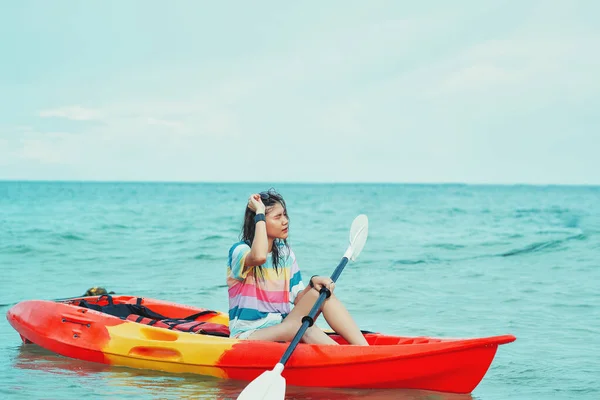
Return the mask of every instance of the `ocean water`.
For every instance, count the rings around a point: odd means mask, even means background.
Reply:
[[[288,388],[288,399],[600,399],[600,187],[341,184],[221,184],[0,182],[0,311],[4,315],[14,303],[28,299],[51,299],[81,295],[91,286],[103,286],[118,293],[150,297],[227,311],[225,264],[229,247],[238,237],[247,196],[273,186],[285,196],[290,214],[290,238],[306,280],[313,274],[331,275],[346,248],[350,224],[357,214],[366,213],[370,220],[368,241],[357,261],[347,265],[336,286],[336,293],[348,307],[362,329],[401,335],[463,337],[514,334],[518,341],[500,347],[489,372],[471,395],[455,395],[409,390],[359,390]],[[246,384],[218,379],[105,366],[61,357],[34,345],[24,345],[4,317],[0,321],[0,398],[49,399],[105,398],[151,399],[234,399]]]

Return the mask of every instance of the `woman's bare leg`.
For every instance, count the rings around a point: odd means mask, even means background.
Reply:
[[[251,334],[247,339],[252,340],[285,341],[291,341],[302,325],[302,318],[309,313],[320,294],[315,290],[309,290],[300,300],[281,324],[258,330]],[[339,334],[351,344],[356,345],[369,345],[358,327],[342,303],[333,295],[333,294],[324,303],[321,310],[328,324]],[[305,343],[318,344],[338,344],[319,328],[313,325],[305,333],[302,338]]]
[[[302,338],[302,342],[309,344],[321,344],[340,345],[322,330],[322,329],[315,325],[311,326],[313,327],[308,328]]]
[[[350,314],[340,300],[332,294],[328,300],[324,304],[322,308],[322,313],[330,327],[352,345],[368,345],[368,343],[364,336]]]
[[[299,330],[302,324],[302,318],[309,314],[315,302],[317,297],[312,294],[308,295],[311,292],[317,293],[315,290],[311,290],[304,295],[294,307],[285,319],[279,324],[258,330],[252,333],[247,339],[252,340],[279,341],[291,341]],[[321,331],[322,335],[315,329],[321,329],[313,325],[313,327],[308,328],[302,339],[305,343],[318,344],[338,344],[323,332]]]

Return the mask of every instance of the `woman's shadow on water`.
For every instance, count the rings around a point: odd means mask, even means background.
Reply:
[[[73,380],[84,379],[101,380],[102,385],[96,390],[106,391],[107,386],[116,389],[131,388],[143,398],[178,399],[205,399],[234,400],[249,382],[226,380],[189,374],[172,374],[164,372],[106,365],[79,360],[61,356],[33,344],[21,345],[16,355],[14,363],[14,368],[34,370],[43,373],[61,375],[61,379],[70,376]],[[358,389],[317,388],[288,386],[286,392],[286,400],[452,400],[473,400],[470,394],[462,395],[418,390]],[[92,396],[106,393],[87,393]]]

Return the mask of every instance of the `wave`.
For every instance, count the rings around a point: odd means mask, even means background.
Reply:
[[[502,257],[507,257],[517,255],[531,253],[539,251],[546,249],[558,247],[562,242],[562,240],[553,240],[549,241],[534,243],[529,245],[522,248],[514,249],[504,253],[498,254]]]
[[[572,210],[558,207],[554,207],[552,208],[547,208],[543,209],[535,208],[530,208],[516,209],[514,212],[514,217],[518,219],[522,218],[540,216],[546,216],[550,215],[556,217],[561,221],[561,225],[566,228],[576,228],[580,227],[581,220],[581,216]]]
[[[588,235],[582,233],[561,239],[551,240],[533,243],[526,246],[510,250],[505,252],[493,254],[482,254],[463,257],[451,258],[426,257],[425,259],[418,258],[412,259],[400,259],[392,261],[392,265],[402,265],[433,264],[449,262],[451,263],[479,259],[501,257],[509,257],[551,250],[559,248],[564,244],[570,241],[582,241],[588,239]],[[457,249],[466,248],[467,246],[454,245],[450,244],[437,244],[427,246],[451,249]],[[499,245],[497,243],[483,243],[483,246]]]
[[[201,239],[204,241],[212,241],[222,239],[226,238],[225,237],[221,235],[211,235]]]
[[[85,238],[81,236],[77,235],[73,233],[67,233],[63,234],[60,234],[59,237],[60,238],[64,240],[68,240],[81,241],[85,240]]]
[[[228,288],[228,285],[226,284],[218,284],[220,285],[216,285],[211,288],[213,289],[219,289]]]
[[[441,243],[437,244],[430,244],[426,245],[426,247],[431,248],[435,248],[449,250],[456,250],[463,249],[467,246],[464,245],[448,243]]]
[[[517,208],[515,211],[516,217],[525,216],[523,215],[542,214],[546,213],[549,214],[553,214],[558,215],[567,214],[571,213],[571,210],[567,208],[555,207],[548,208]]]
[[[35,227],[37,228],[31,228],[25,231],[28,234],[48,233],[51,232],[51,231],[47,229],[39,228]]]
[[[557,248],[561,246],[562,244],[572,240],[584,240],[588,237],[584,234],[578,234],[561,239],[557,239],[533,243],[524,247],[515,249],[502,253],[501,253],[496,256],[502,257],[506,257],[526,254],[548,250]]]
[[[216,256],[205,253],[201,253],[201,254],[194,256],[193,259],[198,260],[216,260],[221,259],[220,257],[216,257]]]
[[[121,224],[103,224],[100,228],[103,230],[122,229],[128,229],[129,227],[125,225]]]
[[[405,259],[401,259],[399,260],[395,260],[393,263],[393,265],[412,265],[426,263],[427,261],[419,259],[420,260],[412,260],[408,259],[404,260]]]
[[[17,254],[25,254],[30,253],[35,251],[36,250],[32,247],[27,245],[21,244],[17,245],[11,245],[0,248],[0,253]]]

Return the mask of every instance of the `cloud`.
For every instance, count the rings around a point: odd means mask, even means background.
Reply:
[[[61,142],[51,141],[43,139],[26,139],[21,141],[21,148],[19,154],[19,158],[26,160],[35,161],[44,164],[61,164],[68,161],[68,153]]]
[[[87,132],[107,134],[116,133],[120,139],[133,138],[142,136],[146,137],[151,136],[161,137],[166,140],[174,140],[173,133],[181,137],[195,137],[199,138],[216,137],[228,137],[237,136],[239,132],[237,118],[230,105],[219,101],[217,95],[212,96],[211,92],[206,95],[214,100],[212,102],[201,98],[190,98],[186,101],[181,99],[170,101],[166,100],[158,101],[141,100],[109,105],[105,108],[105,114],[110,116],[103,120],[104,126],[91,129]]]
[[[43,118],[49,118],[53,117],[60,118],[65,118],[71,120],[81,121],[96,120],[100,118],[101,114],[98,110],[86,108],[79,106],[67,106],[58,108],[44,110],[40,111],[38,115]]]
[[[480,63],[482,64],[474,64],[465,66],[455,71],[451,72],[440,82],[438,86],[432,89],[430,93],[440,95],[444,95],[474,90],[480,91],[487,90],[491,87],[504,87],[517,83],[523,79],[523,73],[515,72],[509,70],[492,64]]]
[[[525,39],[519,38],[487,41],[467,49],[452,60],[446,61],[437,67],[443,72],[431,92],[439,95],[492,89],[501,91],[512,90],[524,91],[549,89],[556,94],[566,91],[573,95],[586,95],[591,90],[600,90],[600,84],[597,79],[591,79],[600,65],[600,59],[591,49],[600,48],[600,37],[578,37]]]
[[[177,129],[182,128],[186,125],[180,121],[173,121],[161,119],[151,118],[151,117],[147,119],[148,126],[149,125],[153,125],[160,126]]]
[[[9,176],[18,175],[24,164],[34,168],[61,168],[61,173],[78,174],[91,177],[111,176],[115,179],[148,179],[146,170],[149,165],[157,166],[164,165],[165,175],[163,179],[169,179],[168,173],[174,170],[184,178],[192,176],[198,170],[205,171],[218,160],[218,155],[239,133],[235,115],[230,108],[236,103],[232,100],[239,91],[229,82],[222,86],[217,85],[210,91],[205,91],[202,97],[172,100],[133,99],[129,100],[120,99],[108,104],[100,105],[92,110],[77,106],[46,108],[38,114],[40,118],[57,117],[80,121],[101,120],[99,124],[77,124],[70,133],[50,131],[47,123],[40,124],[8,126],[0,132],[2,138],[0,156],[6,165],[13,166]],[[198,165],[190,170],[189,165]],[[158,172],[152,171],[150,176]]]

